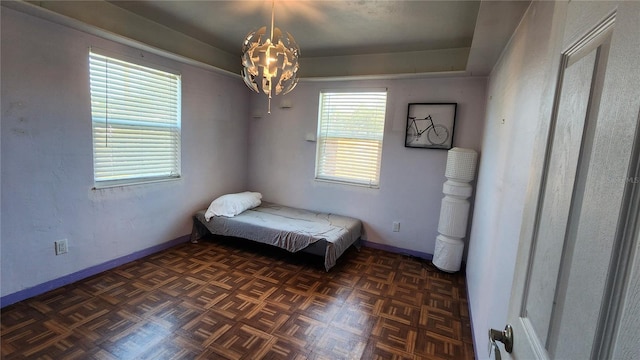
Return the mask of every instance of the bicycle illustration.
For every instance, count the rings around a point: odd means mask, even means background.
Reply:
[[[406,145],[416,144],[433,145],[442,145],[449,139],[449,131],[445,126],[438,124],[434,124],[432,117],[429,115],[425,118],[408,117],[409,122],[406,135]]]

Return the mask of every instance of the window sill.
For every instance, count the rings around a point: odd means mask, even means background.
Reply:
[[[143,185],[155,183],[177,181],[182,179],[181,175],[177,177],[162,178],[150,179],[143,179],[121,180],[107,181],[95,184],[91,190],[99,190],[112,188],[132,186]]]
[[[336,184],[344,185],[353,186],[364,188],[375,189],[379,189],[379,185],[374,185],[359,183],[346,181],[342,180],[338,180],[319,178],[317,178],[313,179],[317,182],[331,183]]]

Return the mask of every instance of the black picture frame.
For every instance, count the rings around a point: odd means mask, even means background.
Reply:
[[[453,139],[457,107],[457,103],[409,103],[408,106],[406,127],[405,130],[405,147],[412,148],[441,149],[448,150],[453,147]]]

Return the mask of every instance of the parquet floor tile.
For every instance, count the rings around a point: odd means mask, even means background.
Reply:
[[[368,337],[371,333],[371,331],[376,322],[377,317],[366,310],[347,304],[345,304],[340,311],[339,316],[337,316],[331,321],[331,325],[334,327],[362,337]]]
[[[359,336],[333,326],[329,326],[325,331],[323,335],[315,345],[310,357],[312,359],[331,359],[335,360],[360,359],[367,343],[367,337]]]
[[[325,272],[321,258],[303,254],[296,254],[236,239],[215,238],[198,244],[183,244],[4,308],[0,313],[1,359],[198,359],[377,360],[474,359],[464,274],[441,273],[428,262],[371,248],[349,249],[330,272]]]

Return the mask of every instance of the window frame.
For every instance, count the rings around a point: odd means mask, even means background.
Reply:
[[[181,160],[182,146],[182,77],[179,72],[145,61],[120,55],[114,55],[109,52],[90,48],[88,55],[89,90],[92,134],[92,153],[93,189],[99,189],[178,180],[182,178]],[[158,175],[149,174],[139,169],[132,170],[130,174],[113,175],[112,179],[106,179],[107,176],[99,176],[100,170],[116,172],[126,167],[120,157],[117,165],[100,167],[97,163],[99,157],[105,158],[100,154],[108,153],[113,156],[114,150],[106,150],[105,145],[101,145],[97,133],[104,133],[104,144],[108,143],[108,130],[114,123],[116,132],[132,131],[136,137],[126,146],[129,156],[137,151],[150,150],[154,144],[169,144],[174,150],[167,150],[169,160],[165,162],[168,171],[163,171]],[[144,103],[138,98],[136,110],[127,115],[109,115],[108,106],[104,104],[105,110],[98,104],[101,100],[108,105],[109,88],[107,83],[109,75],[113,76],[111,84],[117,83],[132,87],[135,94],[135,87],[143,87],[145,82],[153,82],[152,77],[164,77],[169,85],[164,92],[151,92],[151,101],[166,101],[171,104],[167,113],[153,115],[155,107],[140,106]],[[116,65],[121,72],[124,67],[141,76],[138,81],[131,81],[131,77],[127,77],[123,80],[113,80],[117,75],[95,73],[94,69],[102,65],[99,61],[104,61],[104,68],[107,63]],[[146,146],[141,146],[144,139],[149,140],[150,133],[160,131],[170,140],[157,142],[153,141]],[[144,168],[144,163],[151,161],[153,156],[148,154],[142,155],[132,166]],[[130,99],[131,93],[126,93],[126,100],[114,100],[123,103]],[[105,85],[99,85],[97,79],[105,81]],[[150,86],[160,88],[158,83],[154,83]],[[122,109],[114,106],[114,112]]]
[[[376,189],[380,189],[380,180],[382,164],[382,158],[388,103],[388,88],[358,88],[356,89],[325,89],[320,91],[319,95],[316,146],[316,154],[314,176],[315,181],[332,183]],[[372,93],[384,93],[384,104],[378,104],[382,109],[380,128],[378,133],[379,139],[355,137],[347,138],[352,140],[357,139],[368,141],[379,141],[377,156],[372,157],[368,159],[377,161],[375,179],[369,178],[368,182],[363,178],[339,176],[333,176],[321,173],[320,164],[326,154],[322,147],[324,143],[323,125],[323,98],[328,95],[351,94],[355,97]],[[352,98],[350,106],[357,108],[357,103]],[[330,132],[330,129],[325,132]]]

